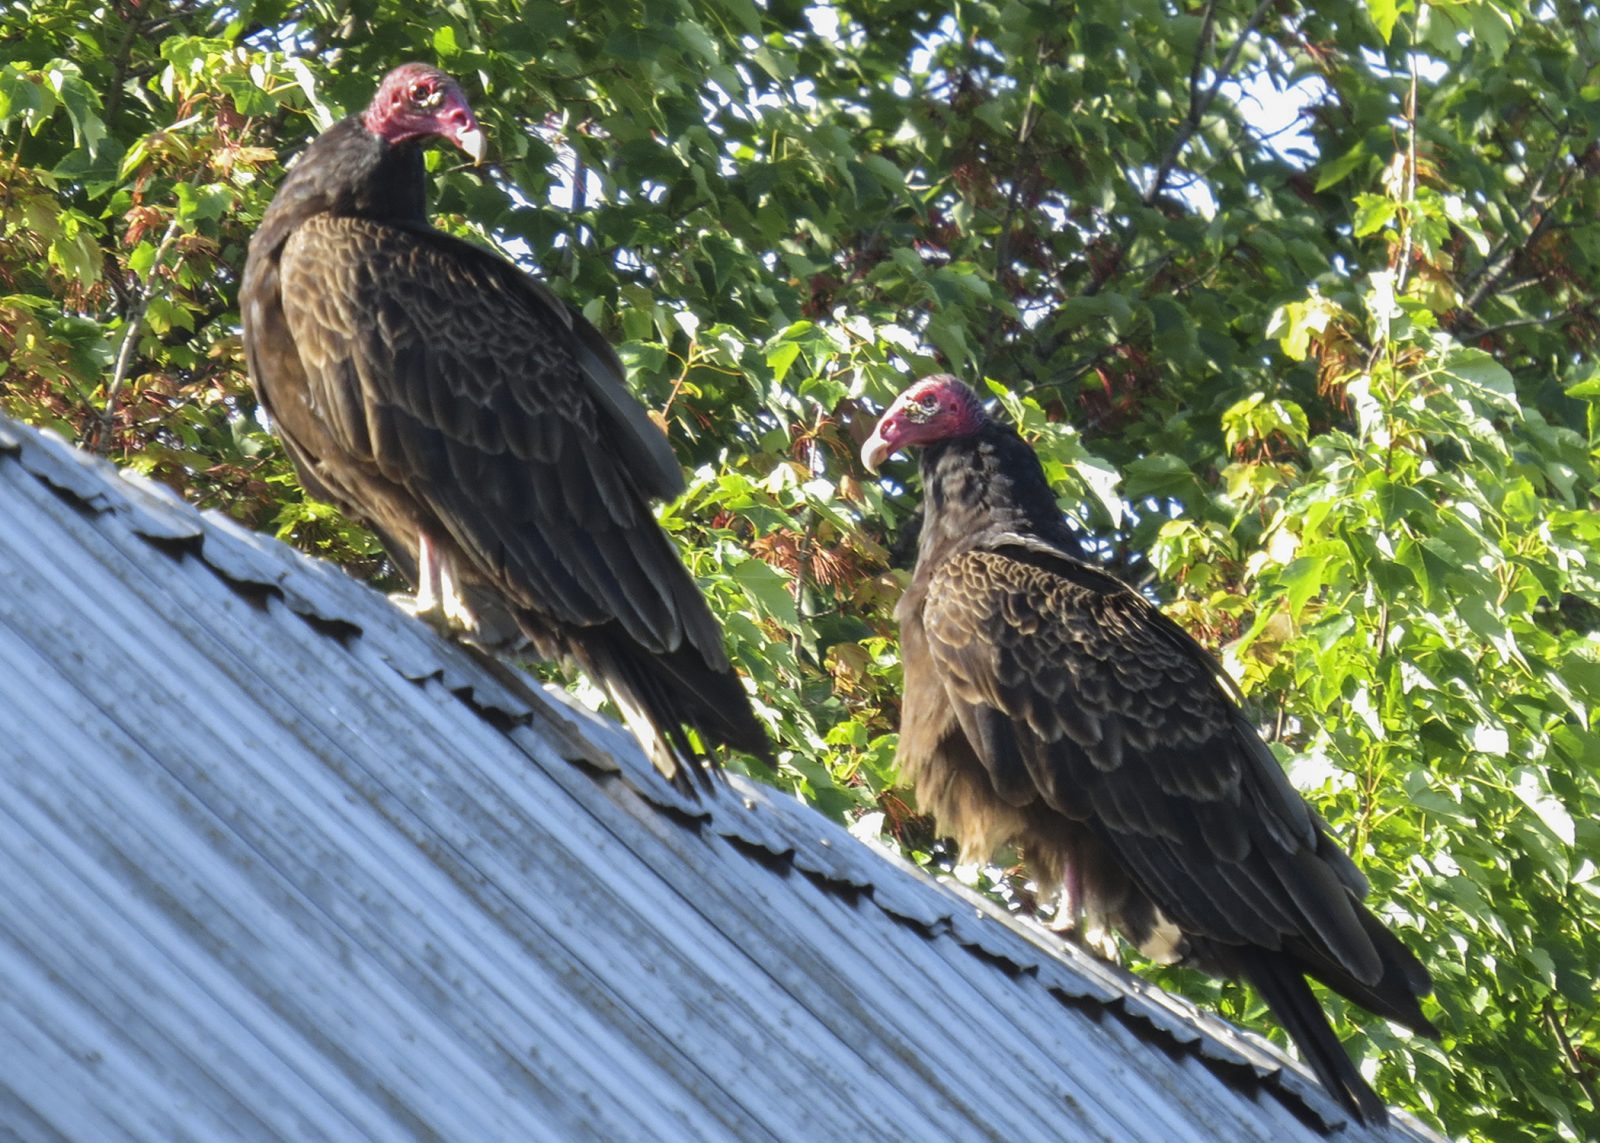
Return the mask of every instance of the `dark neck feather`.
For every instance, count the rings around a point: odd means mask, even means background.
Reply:
[[[1036,536],[1077,555],[1082,549],[1067,526],[1035,452],[1018,435],[1011,426],[988,419],[977,434],[936,442],[924,448],[921,461],[925,515],[919,547],[919,562],[983,533],[1008,532]]]
[[[358,117],[350,117],[336,124],[313,141],[281,185],[263,221],[263,229],[282,230],[282,237],[300,221],[320,212],[361,217],[388,222],[422,225],[427,223],[426,181],[420,143],[412,141],[393,146],[369,132]]]

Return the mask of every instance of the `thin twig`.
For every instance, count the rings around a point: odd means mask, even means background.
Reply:
[[[1151,208],[1161,196],[1181,154],[1195,134],[1223,84],[1230,78],[1244,47],[1276,0],[1261,0],[1215,73],[1211,85],[1202,92],[1200,88],[1200,74],[1203,70],[1203,60],[1212,37],[1215,3],[1208,3],[1190,77],[1190,103],[1188,111],[1158,165],[1149,187],[1139,200],[1142,206]],[[1117,274],[1131,242],[1124,238],[1118,245],[1111,262],[1082,290],[1082,296],[1094,296]]]
[[[1414,47],[1415,31],[1413,27],[1412,34],[1413,46],[1408,51],[1410,81],[1405,113],[1407,132],[1407,164],[1405,184],[1404,221],[1399,263],[1396,273],[1395,290],[1396,296],[1403,293],[1409,269],[1413,245],[1413,217],[1416,203],[1418,70],[1417,55]]]
[[[133,304],[127,313],[111,379],[107,387],[104,407],[101,413],[99,435],[94,444],[95,451],[102,453],[107,451],[114,427],[117,398],[130,370],[149,304],[155,292],[158,274],[167,252],[178,235],[179,222],[174,216],[157,247],[152,263],[144,281],[137,288]]]
[[[104,121],[109,124],[118,113],[132,63],[132,49],[142,30],[143,22],[139,17],[129,19],[121,42],[115,54],[115,71],[108,91],[103,114]]]
[[[1092,355],[1079,359],[1048,378],[1036,379],[1025,385],[1012,387],[1014,394],[1019,398],[1040,390],[1049,390],[1061,395],[1078,379],[1105,360],[1116,346],[1106,345]],[[1080,429],[1086,432],[1098,427],[1103,419],[1101,415],[1091,415]]]
[[[1034,101],[1037,88],[1036,75],[1030,82],[1024,101],[1023,111],[1016,139],[1017,155],[1012,172],[1005,210],[996,243],[995,268],[996,285],[1000,285],[1011,256],[1011,232],[1020,203],[1023,170],[1028,153],[1027,144],[1037,120]],[[983,351],[983,367],[988,370],[995,340],[1000,331],[1002,322],[993,321],[985,336]],[[1036,64],[1042,61],[1044,50],[1041,45]]]
[[[1573,170],[1568,171],[1548,199],[1544,197],[1544,187],[1549,175],[1565,155],[1565,147],[1558,143],[1545,168],[1536,179],[1523,208],[1518,213],[1518,221],[1525,223],[1535,210],[1544,207],[1538,219],[1521,240],[1515,242],[1509,234],[1500,242],[1482,264],[1468,276],[1465,283],[1470,289],[1462,304],[1464,309],[1473,310],[1497,286],[1522,254],[1553,226],[1554,212],[1548,207],[1564,195],[1573,178]]]
[[[1141,201],[1144,206],[1153,205],[1164,189],[1166,181],[1182,152],[1200,126],[1206,113],[1220,91],[1221,86],[1230,78],[1245,45],[1276,0],[1261,0],[1215,73],[1211,85],[1203,93],[1199,92],[1201,61],[1213,35],[1214,3],[1208,5],[1191,75],[1189,111],[1159,165],[1155,176]]]
[[[1515,319],[1489,326],[1473,328],[1467,327],[1453,331],[1460,340],[1469,341],[1515,329],[1533,326],[1557,325],[1573,318],[1600,303],[1600,297],[1588,297],[1572,303],[1564,310],[1551,314]]]
[[[1528,250],[1546,231],[1552,214],[1548,212],[1541,216],[1522,241],[1504,256],[1492,270],[1483,277],[1462,302],[1462,307],[1474,312],[1489,293],[1497,288],[1520,256]],[[1508,286],[1507,292],[1512,292]]]
[[[1533,180],[1524,203],[1516,212],[1515,216],[1518,223],[1525,223],[1540,203],[1548,179],[1564,156],[1564,149],[1559,143],[1553,149],[1543,168]],[[1492,248],[1485,257],[1483,262],[1464,278],[1463,285],[1470,287],[1493,268],[1500,267],[1505,250],[1515,242],[1514,236],[1508,232]]]
[[[567,277],[575,281],[578,271],[578,248],[584,237],[583,214],[587,207],[586,185],[587,179],[587,168],[582,155],[575,144],[569,143],[573,156],[573,187],[570,216],[573,221],[573,233],[567,245]]]
[[[1158,166],[1150,187],[1142,201],[1147,206],[1154,202],[1176,162],[1182,149],[1198,127],[1205,106],[1209,104],[1210,94],[1201,92],[1201,79],[1204,68],[1204,61],[1213,44],[1215,31],[1216,0],[1208,0],[1202,19],[1202,28],[1197,40],[1188,83],[1189,91],[1188,110],[1178,132],[1171,141]]]
[[[1499,289],[1498,293],[1502,295],[1512,295],[1534,286],[1544,284],[1545,280],[1544,275],[1535,274],[1511,281]]]
[[[1543,1007],[1543,1012],[1558,1040],[1574,1078],[1586,1095],[1591,1105],[1600,1105],[1600,1101],[1595,1087],[1583,1066],[1583,1058],[1566,1033],[1550,999],[1546,996]]]
[[[812,558],[818,521],[816,512],[808,506],[804,513],[804,528],[797,549],[796,567],[791,590],[791,594],[797,617],[803,620],[814,618],[805,612],[804,601],[807,576]],[[791,634],[791,645],[797,657],[804,657],[804,643],[801,631],[797,630]]]

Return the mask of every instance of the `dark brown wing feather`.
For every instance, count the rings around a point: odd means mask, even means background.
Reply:
[[[1367,882],[1290,785],[1269,750],[1245,720],[1207,653],[1154,607],[1121,584],[1034,537],[1009,533],[976,537],[919,571],[899,610],[906,681],[900,757],[922,800],[974,856],[986,856],[1002,843],[1021,844],[1041,881],[1062,881],[1071,900],[1155,955],[1176,954],[1214,974],[1248,979],[1261,991],[1328,1090],[1360,1119],[1382,1123],[1388,1112],[1340,1045],[1303,977],[1308,973],[1375,1012],[1436,1036],[1417,1002],[1432,986],[1425,968],[1362,904]]]
[[[594,625],[616,618],[628,635],[653,652],[672,651],[687,641],[718,667],[726,663],[718,631],[670,546],[644,506],[646,496],[675,490],[649,462],[654,427],[630,423],[595,392],[603,382],[588,371],[565,315],[469,246],[364,220],[321,215],[298,226],[283,248],[280,276],[285,323],[297,349],[309,396],[339,450],[411,494],[479,568],[500,573],[516,604],[562,624]]]
[[[1309,974],[1356,1002],[1425,1034],[1437,1035],[1418,1004],[1432,986],[1426,969],[1362,903],[1368,884],[1295,790],[1238,705],[1239,695],[1204,649],[1139,595],[1085,562],[1034,452],[1009,425],[966,415],[953,430],[925,443],[921,466],[926,499],[916,572],[898,609],[905,676],[898,759],[921,804],[960,842],[965,858],[978,861],[1016,844],[1046,894],[1059,885],[1064,908],[1089,931],[1112,926],[1152,958],[1180,960],[1216,975],[1249,980],[1262,993],[1330,1093],[1359,1119],[1381,1123],[1387,1110],[1344,1051],[1306,981]],[[934,378],[928,394],[971,411],[977,398],[950,378]],[[902,398],[874,434],[890,441],[906,434]]]
[[[1101,574],[1020,537],[1015,545],[962,551],[936,565],[929,577],[920,621],[927,652],[951,711],[1002,797],[1021,803],[1031,791],[1051,812],[1089,826],[1143,892],[1189,937],[1277,950],[1290,941],[1313,944],[1349,979],[1371,985],[1383,976],[1384,964],[1359,915],[1364,882],[1323,831],[1217,680],[1209,657],[1146,601]]]
[[[308,489],[372,525],[402,568],[413,568],[418,537],[425,534],[455,554],[469,596],[506,606],[545,657],[570,656],[655,728],[660,748],[651,754],[680,783],[706,775],[680,726],[691,725],[706,739],[770,760],[770,745],[725,654],[719,627],[646,502],[682,493],[682,475],[671,449],[626,390],[615,354],[594,329],[534,280],[493,254],[427,228],[314,213],[279,239],[262,228],[240,292],[252,378]]]

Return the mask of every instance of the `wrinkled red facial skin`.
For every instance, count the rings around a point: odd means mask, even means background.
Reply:
[[[881,418],[862,450],[862,460],[867,469],[874,472],[888,457],[905,448],[976,433],[983,424],[984,414],[973,392],[951,375],[935,375],[916,382],[899,396]]]
[[[445,139],[475,158],[481,158],[483,137],[477,121],[459,85],[445,73],[426,64],[411,63],[395,68],[386,76],[362,118],[367,129],[390,144],[436,137]]]

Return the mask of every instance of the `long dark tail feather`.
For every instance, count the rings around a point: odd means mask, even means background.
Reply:
[[[729,667],[713,668],[692,645],[664,655],[643,649],[616,624],[573,630],[554,627],[537,613],[510,605],[501,591],[457,560],[458,585],[479,625],[470,639],[491,654],[506,655],[529,649],[548,660],[571,656],[590,678],[603,687],[656,767],[687,795],[714,788],[718,760],[693,744],[685,728],[693,728],[707,748],[724,747],[747,754],[776,770],[771,744],[737,675]],[[418,581],[417,546],[376,527],[388,555],[414,588]]]
[[[1307,973],[1350,1000],[1377,1014],[1436,1040],[1440,1033],[1423,1013],[1418,1000],[1432,991],[1431,977],[1423,964],[1380,920],[1365,909],[1360,909],[1360,917],[1363,927],[1379,954],[1383,965],[1383,975],[1370,985],[1357,980],[1312,946],[1290,946],[1289,950],[1300,962]]]
[[[756,718],[738,677],[730,669],[718,670],[708,667],[692,647],[666,655],[651,654],[628,641],[600,632],[586,632],[581,644],[575,643],[571,652],[582,668],[607,691],[655,764],[684,794],[696,794],[696,782],[706,790],[714,789],[717,763],[706,751],[695,747],[685,729],[692,728],[707,747],[724,746],[754,756],[770,766],[774,765],[770,742]]]
[[[1300,969],[1286,954],[1255,948],[1237,949],[1240,974],[1257,988],[1323,1086],[1353,1117],[1364,1124],[1381,1125],[1388,1121],[1388,1108],[1361,1076],[1336,1035]]]

